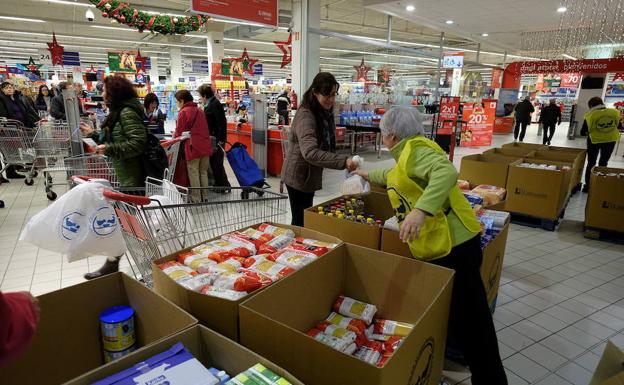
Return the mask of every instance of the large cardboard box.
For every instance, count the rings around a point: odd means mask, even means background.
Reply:
[[[600,361],[589,385],[624,385],[624,351],[620,350],[613,342],[608,341]]]
[[[197,325],[185,331],[176,334],[157,343],[141,349],[121,359],[97,369],[66,383],[65,385],[88,385],[103,379],[139,364],[149,358],[167,350],[177,343],[181,343],[207,368],[214,367],[225,371],[232,377],[259,363],[281,376],[294,385],[304,385],[289,373],[272,362],[223,336],[201,325]]]
[[[534,143],[515,142],[511,142],[513,143],[509,143],[502,145],[502,148],[525,148],[533,150],[538,150],[547,147],[542,144]]]
[[[624,232],[624,178],[613,176],[600,176],[596,173],[602,173],[606,174],[615,173],[620,174],[624,173],[624,169],[601,167],[595,167],[592,171],[590,179],[590,188],[585,211],[585,226],[598,229],[602,229],[620,232]]]
[[[587,153],[586,149],[567,147],[548,146],[548,150],[557,153],[573,153],[577,155],[577,163],[579,167],[579,171],[576,177],[576,185],[583,183],[583,179],[582,179],[586,161]]]
[[[507,184],[508,191],[505,206],[506,210],[512,212],[540,218],[556,220],[559,216],[570,194],[570,181],[573,173],[571,163],[543,160],[538,163],[561,167],[568,166],[570,170],[550,170],[519,167],[520,163],[526,162],[530,163],[536,160],[527,158],[521,160],[510,166]]]
[[[202,294],[185,288],[174,281],[156,265],[169,261],[177,260],[177,253],[156,260],[152,263],[154,290],[197,318],[200,323],[234,340],[239,342],[239,305],[251,296],[255,295],[257,291],[238,301],[232,301]],[[282,224],[273,224],[280,227],[292,229],[297,236],[338,244],[343,243],[339,239],[318,231]],[[181,251],[190,251],[190,247]]]
[[[584,168],[586,151],[578,152],[554,150],[550,149],[538,150],[528,155],[527,158],[534,158],[540,160],[553,160],[568,163],[572,163],[573,170],[573,174],[571,178],[571,185],[572,189],[581,183]]]
[[[506,187],[508,171],[510,164],[517,161],[521,157],[513,157],[490,154],[476,154],[462,157],[460,166],[459,179],[470,181],[470,183],[477,185],[483,184],[492,185],[500,187]]]
[[[377,226],[373,226],[366,224],[333,218],[318,214],[318,206],[325,206],[334,201],[332,200],[315,206],[306,210],[304,214],[304,227],[323,232],[335,236],[346,243],[350,243],[378,250],[380,246],[381,234],[381,229]],[[362,196],[365,206],[365,212],[385,222],[389,218],[395,215],[386,194],[379,192],[372,192]]]
[[[497,237],[488,244],[483,250],[483,261],[480,269],[482,278],[486,291],[489,305],[497,298],[500,280],[506,248],[509,226],[508,222],[497,236]],[[400,240],[398,232],[392,230],[384,229],[382,233],[382,240],[381,251],[387,252],[405,257],[412,258],[412,254],[408,245]]]
[[[487,150],[482,153],[489,154],[506,156],[522,158],[520,157],[526,157],[534,151],[534,149],[527,147],[510,146],[512,147],[494,148]]]
[[[0,381],[3,385],[42,384],[60,384],[103,365],[104,361],[99,316],[101,312],[113,306],[124,305],[131,306],[135,311],[135,327],[138,348],[149,345],[195,325],[197,320],[136,280],[122,273],[117,273],[43,295],[38,297],[41,310],[40,321],[30,349],[15,360],[0,367]]]
[[[243,303],[241,307],[241,343],[278,364],[307,384],[340,385],[388,385],[405,384],[438,385],[444,360],[445,341],[452,288],[453,271],[437,266],[345,243],[339,249],[303,270],[275,284]],[[412,323],[415,327],[384,367],[379,368],[326,346],[304,334],[329,315],[333,303],[340,294],[377,305],[377,317]]]

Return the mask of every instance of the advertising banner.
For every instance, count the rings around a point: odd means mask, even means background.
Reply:
[[[491,87],[495,89],[500,88],[501,88],[501,84],[504,69],[500,68],[493,68],[492,71],[492,85]]]
[[[460,146],[467,147],[490,146],[492,143],[493,130],[497,100],[484,100],[480,103],[466,103],[463,107],[463,120],[468,123],[462,127]]]
[[[496,116],[499,117],[510,116],[513,112],[513,108],[518,101],[519,93],[518,89],[501,89],[499,93],[498,104],[497,103]]]
[[[109,67],[111,72],[124,72],[133,73],[137,72],[136,55],[134,52],[126,51],[121,52],[108,52],[108,61]]]
[[[455,123],[457,120],[458,110],[459,112],[460,98],[458,97],[450,97],[446,96],[441,98],[440,109],[437,132],[438,135],[452,135],[455,129]],[[453,122],[444,122],[448,120]]]
[[[561,74],[561,82],[560,87],[565,88],[578,88],[581,78],[581,74],[575,73],[563,73],[565,74]]]
[[[231,19],[256,23],[277,27],[278,23],[278,0],[191,0],[191,9],[193,12]]]
[[[206,60],[192,60],[191,65],[191,71],[195,73],[208,73],[210,69],[210,63]]]
[[[65,66],[69,66],[80,67],[80,64],[81,65],[79,52],[74,52],[64,51],[63,54],[63,65]]]

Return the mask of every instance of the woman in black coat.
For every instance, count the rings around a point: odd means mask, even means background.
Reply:
[[[41,85],[39,88],[39,92],[35,102],[36,109],[42,111],[50,111],[50,108],[52,96],[50,93],[50,91],[46,85]]]

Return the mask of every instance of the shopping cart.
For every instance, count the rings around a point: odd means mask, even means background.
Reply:
[[[282,154],[282,171],[286,159],[289,147],[290,126],[280,126],[280,134]],[[280,178],[280,193],[284,193],[284,183]]]
[[[243,193],[250,188],[231,187],[231,194],[224,195],[221,188],[213,188],[203,189],[204,203],[188,203],[188,190],[172,184],[168,181],[152,181],[147,182],[147,194],[152,197],[126,194],[110,190],[104,192],[105,197],[112,201],[119,219],[129,255],[146,285],[152,287],[151,265],[152,261],[232,231],[264,221],[280,222],[286,212],[287,196],[259,189],[256,193],[263,192],[263,197],[244,199]]]
[[[173,139],[165,140],[161,140],[160,143],[164,149],[166,153],[168,160],[168,169],[170,171],[165,173],[165,180],[173,181],[174,174],[176,169],[179,151],[182,142],[182,138],[178,137]]]
[[[25,169],[30,169],[24,181],[25,184],[30,186],[34,184],[33,178],[37,176],[35,166],[36,152],[33,143],[34,131],[25,127],[20,121],[0,118],[0,153],[2,154],[4,167],[1,167],[0,174],[9,166],[19,166]]]

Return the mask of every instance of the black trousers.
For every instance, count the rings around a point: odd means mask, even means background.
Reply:
[[[486,293],[480,274],[480,268],[483,258],[480,243],[480,236],[476,236],[472,239],[452,249],[449,255],[441,259],[432,261],[434,264],[448,268],[453,269],[455,273],[450,310],[448,334],[450,339],[456,342],[472,373],[472,385],[507,385],[506,373],[502,364],[498,347],[497,337],[491,313],[487,301]]]
[[[284,125],[289,125],[289,112],[287,111],[277,111],[278,115],[282,117],[284,121]]]
[[[587,166],[585,172],[585,184],[589,185],[590,178],[592,169],[596,164],[596,163],[600,154],[600,159],[598,163],[600,167],[607,167],[611,156],[615,148],[616,142],[612,142],[600,143],[596,144],[592,143],[591,139],[588,135],[587,140]]]
[[[554,123],[543,123],[543,145],[550,144],[550,143],[554,135],[556,127],[556,122]]]
[[[216,152],[211,155],[209,160],[216,187],[231,187],[227,175],[224,165],[224,152],[221,148],[217,148]]]
[[[288,193],[292,217],[291,225],[303,227],[304,223],[304,210],[313,206],[314,192],[310,193],[301,191],[296,189],[286,185]]]
[[[514,139],[518,140],[518,136],[520,141],[523,141],[526,134],[526,130],[529,123],[530,122],[524,121],[520,121],[516,120],[514,132]]]

